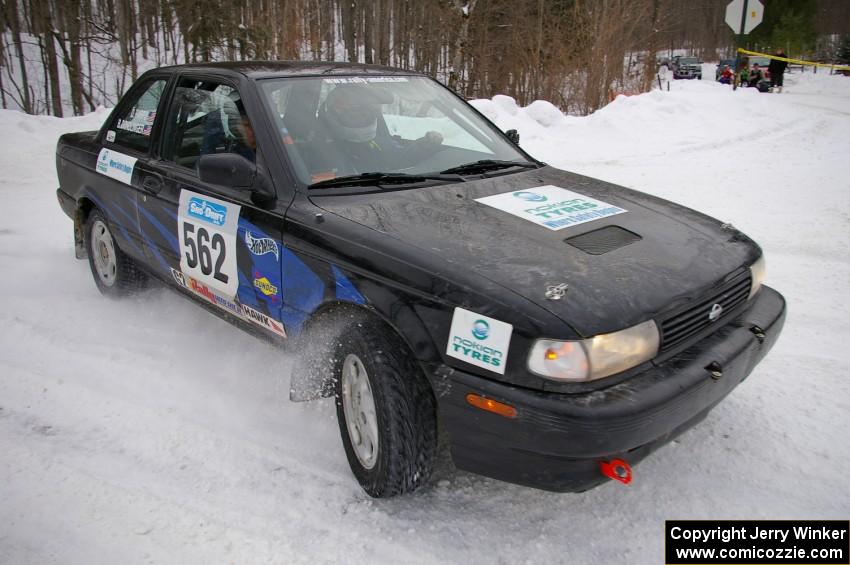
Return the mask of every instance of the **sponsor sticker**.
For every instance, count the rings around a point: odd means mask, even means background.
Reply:
[[[244,240],[246,245],[252,254],[260,256],[269,253],[273,253],[278,261],[279,259],[279,251],[277,243],[273,239],[264,237],[260,238],[254,237],[249,230],[245,229]]]
[[[216,204],[202,197],[191,197],[188,202],[188,215],[205,221],[216,226],[221,226],[225,224],[227,213],[227,206]]]
[[[253,323],[282,337],[286,336],[283,324],[265,314],[238,302],[227,298],[221,295],[202,282],[177,270],[172,268],[171,272],[174,279],[178,284],[211,304],[216,306],[239,318]]]
[[[156,111],[137,110],[127,119],[118,119],[117,128],[123,130],[147,136],[151,136],[152,127],[156,117]],[[114,140],[114,132],[113,137]]]
[[[278,295],[278,287],[274,285],[269,281],[267,277],[261,277],[259,278],[255,278],[253,282],[254,286],[261,291],[264,295],[269,297],[273,297]]]
[[[266,315],[254,309],[243,304],[240,304],[242,315],[245,319],[261,327],[271,331],[282,337],[286,337],[286,335],[282,324]]]
[[[186,277],[181,273],[172,269],[172,273],[176,281],[183,286],[198,296],[203,298],[210,303],[230,312],[238,317],[243,318],[239,304],[222,296],[211,289],[205,284],[191,277]]]
[[[183,287],[188,287],[183,273],[171,267],[171,273],[174,279],[179,285]]]
[[[322,81],[327,84],[355,84],[378,83],[408,82],[409,78],[400,76],[379,76],[375,77],[342,77],[326,78]]]
[[[104,148],[99,152],[96,168],[97,172],[131,186],[132,177],[137,158],[112,150]]]
[[[552,185],[546,185],[518,191],[509,192],[476,199],[476,201],[519,217],[554,231],[619,214],[627,212],[627,210],[581,194]]]
[[[455,308],[449,335],[446,354],[471,364],[500,374],[504,374],[512,331],[512,325],[462,308]]]

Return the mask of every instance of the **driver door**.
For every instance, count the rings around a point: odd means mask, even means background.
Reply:
[[[162,182],[158,190],[146,197],[140,207],[140,224],[157,243],[157,250],[163,257],[162,267],[177,284],[206,302],[279,337],[286,336],[281,319],[280,217],[253,204],[251,192],[202,181],[198,173],[200,156],[234,152],[262,168],[261,153],[254,139],[250,120],[236,86],[204,77],[182,76],[177,83],[168,108],[159,158],[154,163]]]

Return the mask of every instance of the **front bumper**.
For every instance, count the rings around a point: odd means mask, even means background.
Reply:
[[[682,69],[674,71],[674,78],[679,79],[688,79],[701,78],[702,74],[700,70],[688,69]]]
[[[574,394],[557,394],[519,388],[458,371],[450,371],[450,384],[438,394],[440,415],[450,435],[452,457],[458,468],[505,481],[553,491],[584,491],[608,479],[600,473],[599,461],[622,459],[632,465],[698,422],[746,377],[774,344],[784,323],[786,310],[784,298],[770,287],[763,287],[748,308],[713,334],[673,357],[621,383],[596,391]],[[518,411],[515,419],[509,419],[472,407],[465,399],[470,392],[512,405]],[[722,367],[722,376],[716,379],[706,367],[714,363]]]

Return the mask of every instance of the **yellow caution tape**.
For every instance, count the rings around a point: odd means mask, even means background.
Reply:
[[[814,62],[784,57],[763,53],[746,50],[742,48],[738,48],[738,52],[749,55],[765,57],[791,63],[829,68],[837,70],[846,70],[850,71],[850,66],[821,63]]]

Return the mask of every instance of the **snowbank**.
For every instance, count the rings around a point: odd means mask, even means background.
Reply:
[[[781,96],[731,89],[709,81],[673,82],[671,91],[621,98],[587,118],[565,116],[542,100],[522,109],[506,96],[474,103],[504,129],[518,128],[523,147],[545,162],[676,200],[733,223],[762,243],[767,257],[768,283],[783,291],[790,304],[785,332],[768,358],[704,422],[639,465],[629,488],[613,483],[579,495],[558,495],[505,484],[442,467],[430,488],[403,499],[375,502],[364,495],[347,469],[331,401],[304,406],[287,403],[289,356],[244,334],[172,293],[156,290],[134,301],[103,300],[91,280],[87,264],[73,259],[71,224],[55,203],[54,143],[61,132],[99,128],[106,111],[63,121],[0,110],[0,211],[0,251],[4,276],[0,284],[0,560],[11,563],[202,563],[206,562],[335,563],[662,563],[665,518],[847,518],[850,512],[845,476],[850,460],[846,430],[850,424],[850,363],[845,348],[850,339],[850,256],[850,182],[846,171],[850,146],[850,78],[792,74]]]

